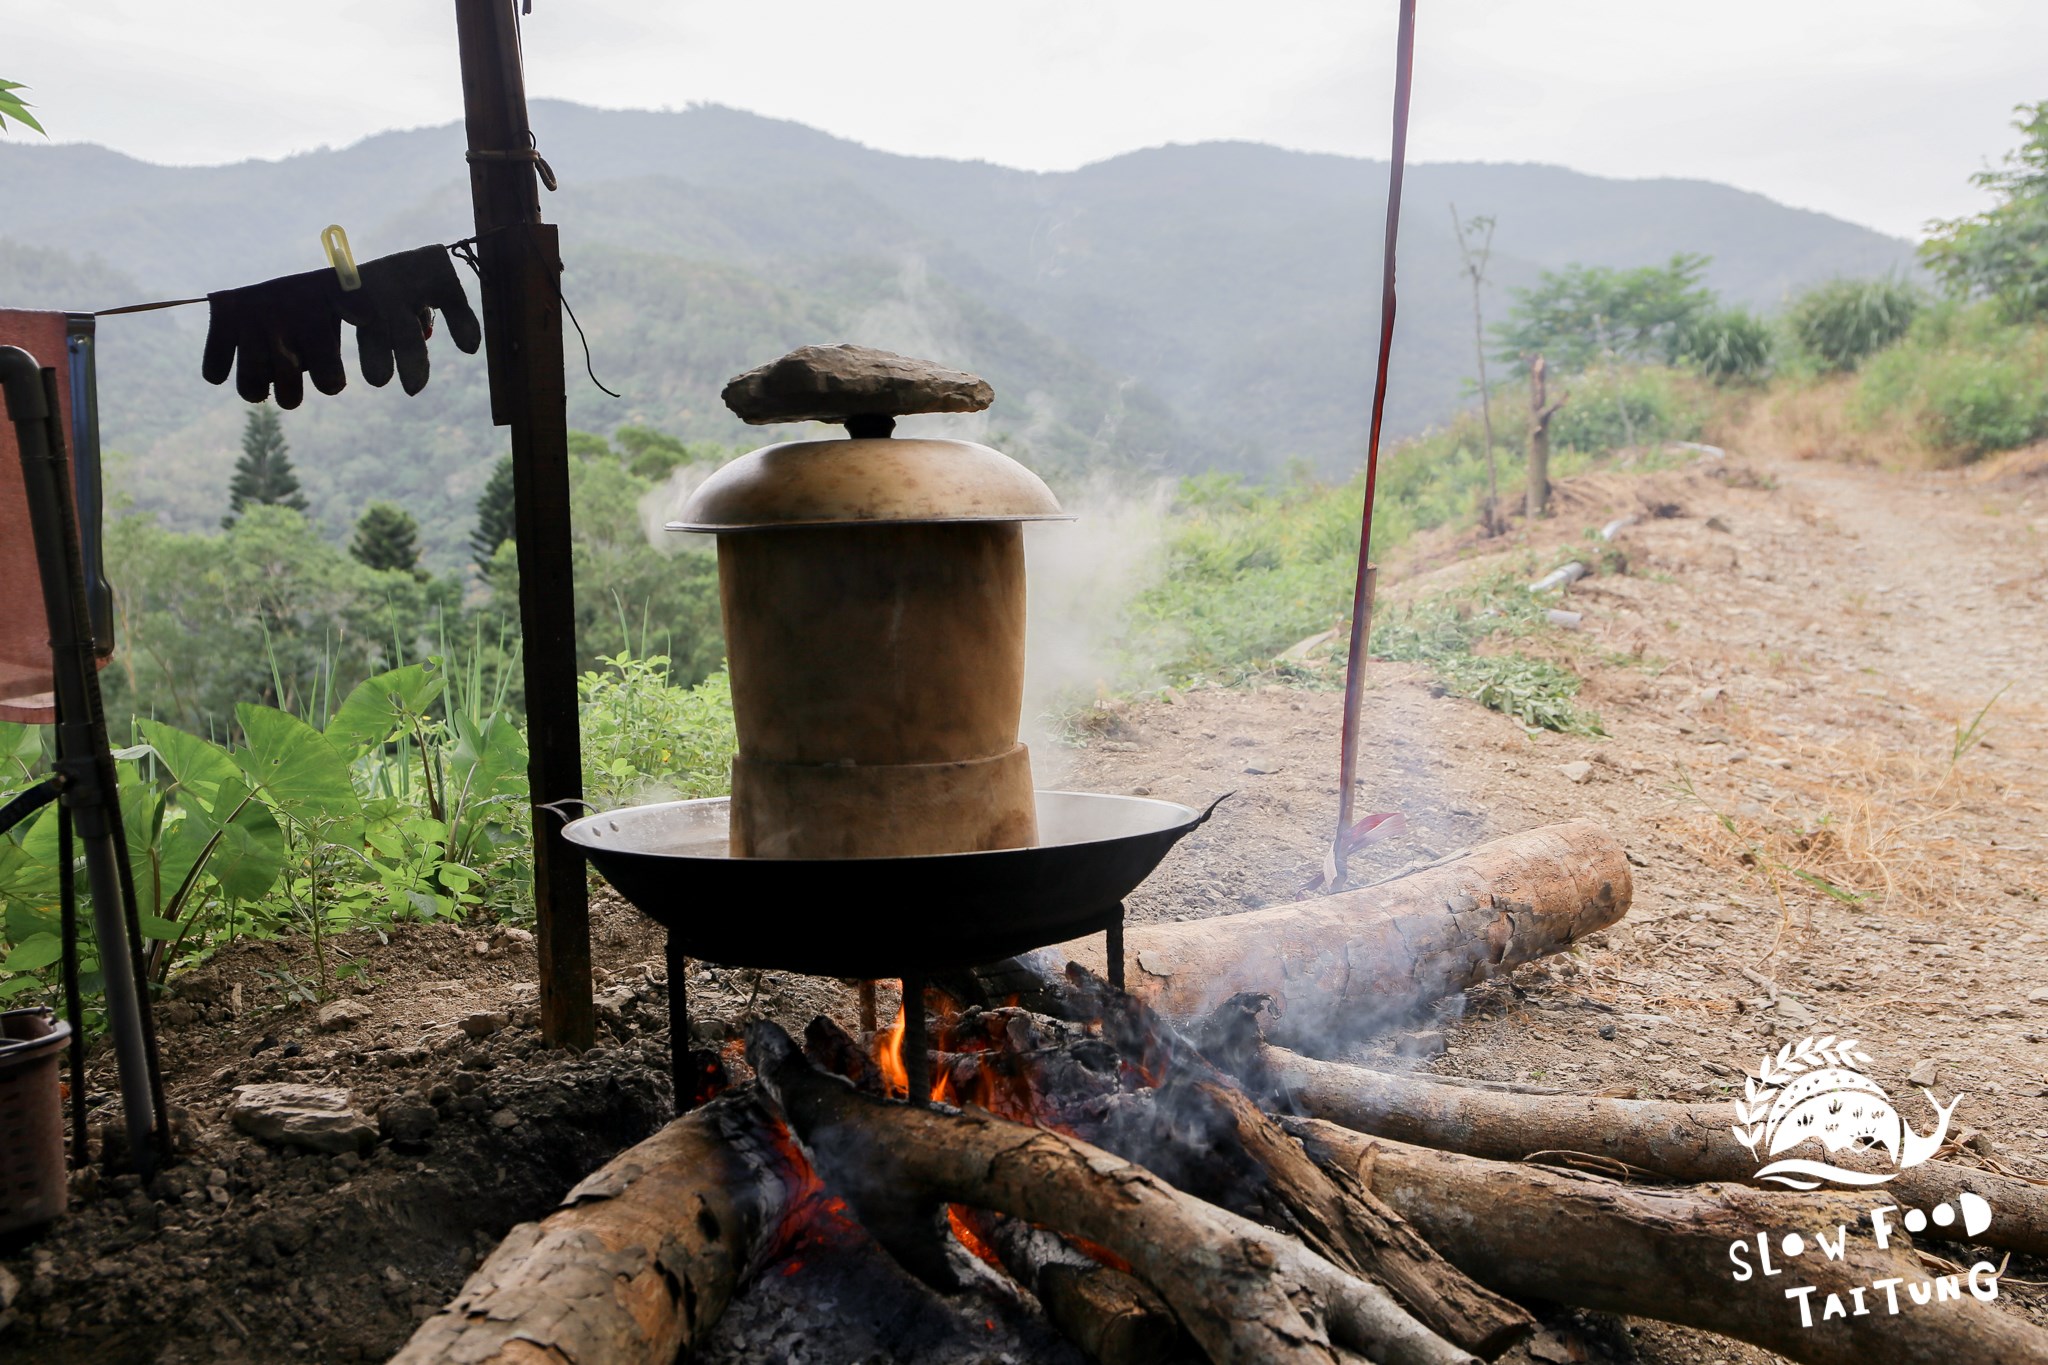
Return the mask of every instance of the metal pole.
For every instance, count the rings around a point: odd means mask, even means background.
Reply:
[[[115,824],[107,808],[118,801],[113,760],[107,746],[75,527],[61,477],[62,453],[52,447],[47,426],[52,410],[38,361],[17,347],[0,347],[0,375],[8,416],[15,425],[52,646],[54,687],[57,698],[57,769],[66,782],[63,796],[84,845],[97,951],[117,1060],[131,1160],[145,1176],[154,1168],[156,1124],[150,1048],[130,936]]]
[[[1106,931],[1106,956],[1109,984],[1119,990],[1126,987],[1125,946],[1124,940],[1126,909],[1120,901],[1115,912],[1115,918]]]
[[[483,312],[494,423],[510,427],[535,865],[534,878],[543,1037],[551,1045],[588,1048],[594,1031],[586,876],[582,853],[561,836],[562,818],[546,807],[564,811],[581,799],[575,628],[558,242],[555,227],[541,223],[514,0],[455,0]]]

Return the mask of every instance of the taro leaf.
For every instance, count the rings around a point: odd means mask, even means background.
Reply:
[[[157,721],[137,719],[138,728],[173,779],[166,791],[168,795],[189,795],[209,812],[219,809],[223,788],[232,785],[238,793],[245,791],[240,772],[234,760],[225,749],[206,740]]]
[[[10,793],[33,782],[42,754],[40,727],[31,727],[21,722],[0,722],[0,793]]]
[[[55,963],[61,955],[62,941],[58,935],[50,933],[37,933],[17,943],[0,964],[0,970],[11,972],[35,971]]]
[[[53,886],[53,894],[49,903],[39,904],[23,901],[11,901],[0,914],[0,924],[4,924],[4,934],[0,934],[7,942],[18,943],[39,934],[54,934],[60,931],[61,925]]]
[[[387,743],[406,715],[421,715],[444,690],[446,682],[437,669],[428,664],[412,664],[393,669],[364,680],[352,690],[326,726],[326,736],[338,751],[351,758],[370,748]]]
[[[171,849],[166,849],[162,827],[165,803],[153,787],[136,779],[122,784],[120,793],[121,814],[138,911],[150,914],[160,914],[196,858],[199,847],[173,839]],[[166,863],[167,852],[175,856],[175,863]]]
[[[361,843],[362,807],[351,780],[348,761],[321,732],[281,710],[244,702],[235,711],[249,745],[234,756],[270,805],[287,819],[309,829],[320,827],[319,836],[332,842],[353,846]]]
[[[12,836],[0,837],[0,895],[54,904],[59,894],[58,809],[52,804],[34,817],[26,828],[17,827]]]
[[[182,933],[180,924],[146,912],[138,916],[140,932],[144,938],[165,941],[176,941]]]
[[[264,896],[276,883],[283,870],[285,851],[283,831],[267,808],[253,803],[245,815],[221,832],[221,840],[207,866],[227,898],[248,903]]]

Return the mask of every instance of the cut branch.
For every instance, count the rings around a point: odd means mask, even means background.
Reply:
[[[1127,1273],[1097,1262],[1056,1234],[1016,1219],[1003,1219],[991,1239],[1003,1266],[1038,1297],[1052,1323],[1096,1365],[1161,1365],[1184,1356],[1184,1336],[1170,1309],[1153,1291]]]
[[[1963,1291],[1922,1304],[1910,1295],[1936,1276],[1922,1265],[1902,1233],[1885,1250],[1859,1225],[1868,1200],[1835,1192],[1798,1195],[1719,1184],[1680,1189],[1629,1187],[1578,1174],[1485,1160],[1365,1136],[1316,1120],[1289,1120],[1319,1161],[1353,1172],[1412,1223],[1447,1257],[1485,1283],[1509,1294],[1553,1300],[1599,1311],[1655,1317],[1749,1341],[1808,1365],[1946,1365],[1954,1361],[2016,1362],[2048,1360],[2048,1333]],[[1758,1237],[1769,1240],[1778,1278],[1761,1275]],[[1795,1231],[1806,1240],[1797,1258],[1786,1256],[1782,1238]],[[1841,1238],[1839,1253],[1818,1247],[1823,1238]],[[1750,1278],[1736,1279],[1743,1264],[1753,1267]]]
[[[1384,883],[1307,901],[1195,922],[1133,926],[1126,933],[1129,989],[1172,1021],[1198,1021],[1234,993],[1258,993],[1270,999],[1276,1039],[1317,1047],[1400,1020],[1444,996],[1571,945],[1621,919],[1630,904],[1633,883],[1624,850],[1611,833],[1591,822],[1567,822],[1492,841],[1455,860]],[[979,971],[957,988],[965,999],[988,1002],[1019,993],[1028,1003],[1056,1000],[1063,990],[1063,969],[1070,959],[1106,976],[1103,939],[1093,936]]]
[[[1143,1168],[1078,1140],[975,1112],[964,1113],[875,1100],[809,1065],[780,1027],[760,1021],[748,1032],[748,1058],[824,1177],[852,1201],[902,1199],[911,1191],[934,1203],[960,1203],[1017,1217],[1097,1242],[1128,1262],[1134,1274],[1164,1300],[1215,1365],[1345,1361],[1353,1350],[1389,1365],[1450,1365],[1475,1359],[1422,1327],[1382,1288],[1359,1280],[1285,1237],[1175,1190]]]
[[[1519,1161],[1535,1153],[1579,1153],[1669,1179],[1749,1181],[1761,1162],[1733,1137],[1729,1105],[1511,1093],[1306,1058],[1271,1046],[1258,1053],[1263,1075],[1244,1078],[1261,1094],[1270,1086],[1283,1089],[1299,1111],[1361,1132],[1502,1161]],[[1884,1185],[1882,1199],[1928,1210],[1970,1191],[1985,1198],[1997,1212],[1992,1225],[1974,1241],[2024,1253],[2048,1253],[2048,1186],[1951,1162],[1931,1161],[1904,1169]],[[1845,1150],[1833,1159],[1851,1165],[1857,1156]],[[1924,1235],[1939,1237],[1943,1229],[1931,1226]]]
[[[556,1365],[563,1361],[634,1365],[671,1365],[680,1353],[700,1344],[745,1279],[773,1251],[781,1225],[805,1176],[779,1135],[779,1127],[751,1089],[729,1092],[629,1149],[580,1183],[544,1222],[515,1227],[442,1312],[423,1323],[390,1365]]]

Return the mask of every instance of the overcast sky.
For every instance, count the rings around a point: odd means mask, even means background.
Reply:
[[[890,151],[1062,170],[1148,145],[1230,138],[1382,158],[1388,139],[1394,0],[724,0],[536,0],[526,28],[529,93],[612,107],[659,108],[708,101],[795,120]],[[2012,146],[2011,106],[2048,96],[2048,2],[2029,0],[1421,0],[1411,157],[1418,160],[1540,161],[1618,177],[1684,176],[1718,180],[1905,236],[1983,204],[1967,175]],[[192,164],[272,157],[461,116],[449,0],[9,0],[0,77],[21,81],[54,140],[98,142],[148,160]]]

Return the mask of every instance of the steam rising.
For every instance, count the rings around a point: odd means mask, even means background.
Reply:
[[[1077,486],[1059,489],[1063,506],[1077,521],[1027,525],[1025,536],[1028,583],[1027,648],[1023,738],[1032,747],[1034,779],[1039,787],[1057,786],[1064,764],[1063,751],[1054,744],[1053,719],[1060,711],[1148,680],[1126,649],[1131,610],[1138,596],[1163,578],[1174,482],[1164,479],[1135,487],[1098,475]]]

